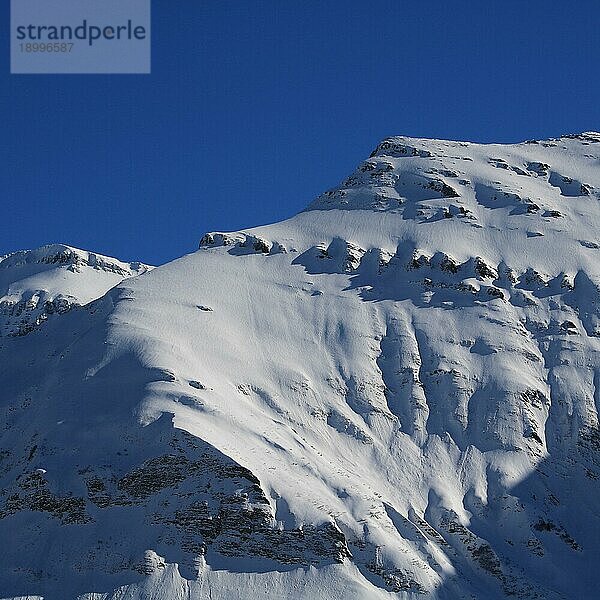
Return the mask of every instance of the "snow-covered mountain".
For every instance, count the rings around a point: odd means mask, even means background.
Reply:
[[[125,279],[147,272],[153,267],[139,263],[124,263],[115,259],[59,244],[52,244],[33,250],[16,252],[0,257],[0,335],[25,335],[45,322],[50,315],[60,315],[103,296],[107,291]]]
[[[288,221],[238,232],[205,234],[197,252],[111,287],[80,295],[83,306],[20,336],[2,334],[0,373],[3,430],[0,439],[0,597],[101,600],[184,599],[501,599],[589,599],[598,595],[595,568],[600,547],[600,238],[600,134],[591,132],[547,141],[492,145],[396,137],[383,141],[353,175]],[[28,282],[19,289],[47,289],[50,296],[77,294],[71,289]],[[2,293],[10,297],[17,288],[3,283]],[[132,275],[147,269],[131,265],[123,269]],[[33,277],[27,270],[9,281]]]

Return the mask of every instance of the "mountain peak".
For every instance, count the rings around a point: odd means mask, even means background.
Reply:
[[[430,212],[435,207],[438,218],[477,216],[486,209],[501,208],[513,204],[512,208],[525,214],[538,210],[541,205],[550,203],[549,211],[560,211],[556,201],[561,197],[592,196],[600,195],[600,177],[589,170],[590,162],[600,160],[600,135],[592,131],[551,140],[522,142],[517,144],[488,144],[397,136],[384,139],[354,173],[337,186],[318,197],[306,210],[329,210],[333,209],[383,211],[401,214],[405,218],[415,219]],[[517,196],[513,202],[507,200],[508,190]],[[582,152],[581,145],[590,146],[589,152]]]
[[[16,251],[8,254],[0,259],[0,269],[8,269],[20,267],[27,265],[46,265],[69,266],[74,270],[89,267],[100,270],[107,270],[127,276],[131,276],[143,273],[153,267],[137,262],[125,263],[117,259],[59,243],[55,243],[42,246],[35,249]]]
[[[153,268],[140,262],[126,263],[116,259],[63,244],[48,244],[35,249],[12,252],[0,258],[0,335],[22,335],[33,330],[46,321],[49,315],[63,314],[75,307],[87,304],[103,295],[110,289],[125,279],[138,276]]]

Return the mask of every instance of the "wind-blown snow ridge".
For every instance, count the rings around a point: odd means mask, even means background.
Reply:
[[[205,234],[198,252],[121,283],[89,305],[24,336],[2,339],[0,381],[6,391],[1,407],[6,425],[0,439],[0,534],[15,541],[3,550],[0,589],[6,597],[38,594],[45,598],[120,599],[289,598],[585,599],[595,597],[600,505],[600,432],[598,424],[600,377],[600,134],[591,132],[544,141],[502,145],[395,137],[384,140],[354,174],[289,221],[242,231]]]

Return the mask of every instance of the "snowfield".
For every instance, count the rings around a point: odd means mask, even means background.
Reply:
[[[399,137],[385,139],[351,176],[287,222],[236,232],[204,234],[197,252],[155,269],[57,245],[0,259],[0,479],[0,598],[57,600],[410,599],[591,599],[597,597],[596,569],[600,547],[600,133],[590,133],[511,145],[490,145]]]

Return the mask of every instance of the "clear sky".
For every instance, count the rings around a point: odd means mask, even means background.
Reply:
[[[9,75],[8,43],[4,45],[0,75],[0,177],[3,208],[0,224],[0,254],[57,241],[121,258],[159,264],[194,250],[203,232],[211,230],[231,230],[277,221],[297,213],[323,190],[339,183],[385,136],[398,135],[506,142],[600,129],[600,4],[599,0],[407,1],[288,1],[153,0],[152,75],[76,76]],[[2,2],[0,31],[8,38],[9,2]]]

